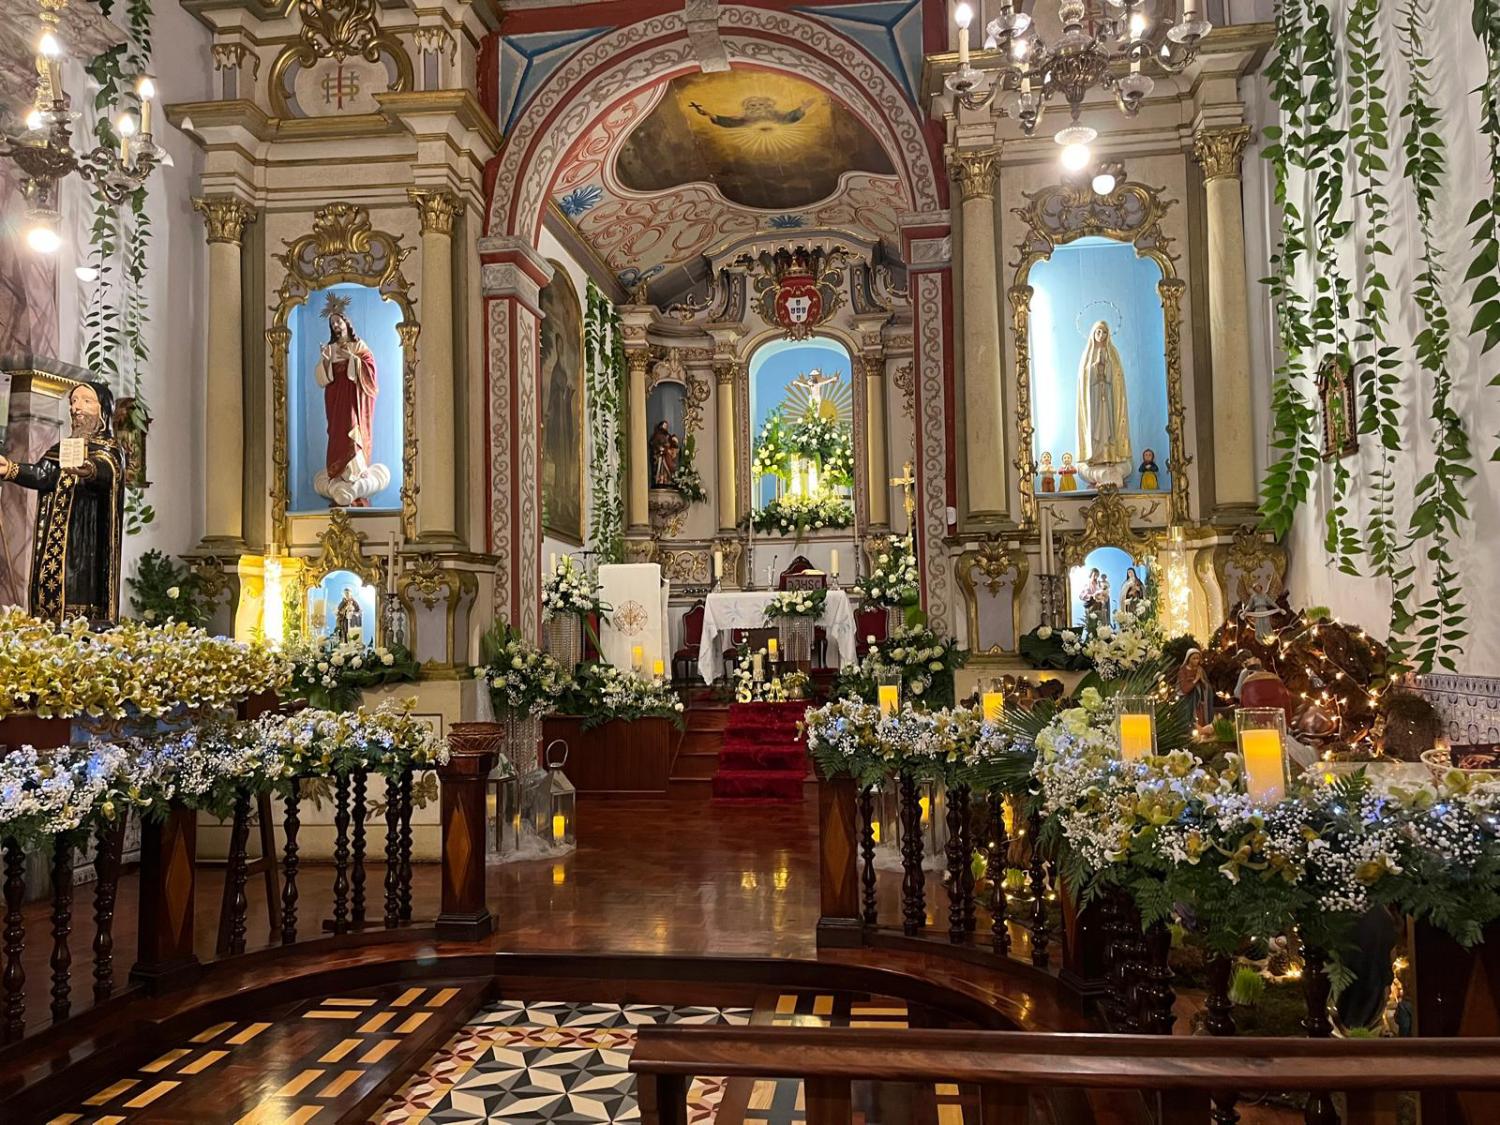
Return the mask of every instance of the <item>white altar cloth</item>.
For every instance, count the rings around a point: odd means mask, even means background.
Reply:
[[[730,591],[709,593],[706,598],[699,664],[700,674],[706,683],[713,684],[723,672],[723,652],[728,646],[731,632],[736,629],[757,629],[770,627],[765,615],[766,608],[778,595],[777,590],[759,591]],[[816,619],[816,625],[825,629],[830,645],[829,662],[842,669],[857,663],[855,619],[849,597],[841,588],[829,588],[822,615]]]

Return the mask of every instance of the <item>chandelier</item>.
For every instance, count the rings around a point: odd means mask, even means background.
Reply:
[[[1027,136],[1034,135],[1047,102],[1059,98],[1068,104],[1071,122],[1054,135],[1064,148],[1063,165],[1075,171],[1087,166],[1090,158],[1087,146],[1098,134],[1078,121],[1086,97],[1095,87],[1113,92],[1121,112],[1133,118],[1156,83],[1144,70],[1147,60],[1167,74],[1178,73],[1195,59],[1202,39],[1213,29],[1203,12],[1203,0],[1182,0],[1182,19],[1151,19],[1148,0],[1058,0],[1057,9],[1062,32],[1053,43],[1044,42],[1032,29],[1032,17],[1022,10],[1023,0],[1008,1],[1001,14],[985,26],[985,49],[999,51],[1000,66],[984,72],[971,66],[967,32],[974,14],[968,3],[960,3],[954,13],[958,29],[958,68],[944,83],[966,108],[979,109],[998,98],[1001,111],[1018,120]],[[1170,9],[1176,0],[1157,0]]]
[[[63,86],[61,73],[64,50],[59,34],[60,16],[68,0],[40,0],[42,31],[36,46],[36,85],[34,101],[21,130],[6,133],[0,155],[9,156],[21,170],[28,225],[26,235],[28,245],[37,252],[53,253],[61,246],[59,196],[59,183],[75,171],[109,202],[118,206],[141,186],[158,164],[170,164],[170,158],[152,139],[152,104],[157,92],[150,76],[140,75],[135,88],[140,100],[140,121],[129,111],[118,114],[113,123],[119,146],[100,145],[80,154],[72,145],[72,125],[79,115],[70,110],[70,99]]]

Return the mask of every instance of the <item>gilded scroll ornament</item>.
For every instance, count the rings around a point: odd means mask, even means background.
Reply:
[[[1153,536],[1135,531],[1132,525],[1134,514],[1116,489],[1105,486],[1083,512],[1083,529],[1080,533],[1063,537],[1060,552],[1063,566],[1068,569],[1082,565],[1090,552],[1097,548],[1108,546],[1123,550],[1139,563],[1147,562],[1156,552],[1156,542]]]
[[[379,27],[376,0],[300,0],[297,11],[303,23],[299,35],[299,57],[304,66],[310,66],[322,57],[342,61],[351,56],[360,56],[371,62],[379,61],[382,48],[396,47],[395,39]]]

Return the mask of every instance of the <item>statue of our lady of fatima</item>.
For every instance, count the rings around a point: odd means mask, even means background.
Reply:
[[[119,621],[120,568],[126,482],[124,450],[113,435],[113,396],[105,384],[92,382],[79,384],[69,393],[70,436],[51,447],[38,463],[17,463],[0,456],[0,479],[39,493],[32,566],[29,585],[30,613],[40,618],[56,621],[82,616],[98,627]]]

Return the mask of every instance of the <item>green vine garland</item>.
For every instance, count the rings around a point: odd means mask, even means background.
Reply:
[[[1480,101],[1481,132],[1487,139],[1489,194],[1477,202],[1468,219],[1474,245],[1474,254],[1465,280],[1476,284],[1470,300],[1474,311],[1470,332],[1484,337],[1480,354],[1486,354],[1500,344],[1500,0],[1473,0],[1472,25],[1475,36],[1486,49],[1486,81],[1475,91]],[[1500,462],[1500,445],[1496,446],[1489,459]],[[1489,386],[1500,386],[1500,373],[1490,379]]]
[[[589,473],[592,499],[588,545],[599,563],[616,563],[624,561],[624,501],[620,485],[626,462],[626,435],[622,417],[627,391],[627,367],[619,316],[609,299],[590,281],[586,290],[587,306],[584,336],[588,429],[592,439]]]

